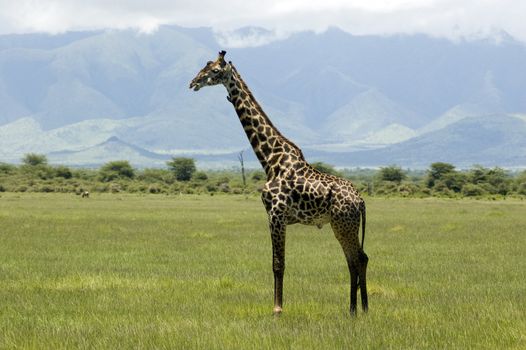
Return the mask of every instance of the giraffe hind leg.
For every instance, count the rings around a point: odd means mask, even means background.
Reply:
[[[368,299],[367,292],[366,277],[366,273],[368,261],[368,257],[362,249],[360,249],[358,259],[359,263],[358,272],[359,285],[361,296],[362,308],[364,312],[368,312]]]
[[[343,219],[335,219],[331,220],[331,226],[335,235],[339,242],[345,255],[350,275],[350,311],[351,315],[356,315],[357,299],[357,292],[359,287],[361,296],[362,308],[366,313],[368,309],[368,302],[366,280],[366,273],[368,257],[362,249],[360,245],[358,236],[360,220],[356,215],[351,217]]]
[[[348,264],[350,276],[350,313],[352,316],[356,316],[357,297],[358,281],[359,277],[357,268],[348,260]]]

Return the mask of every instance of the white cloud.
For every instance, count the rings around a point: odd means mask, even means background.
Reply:
[[[73,30],[112,28],[135,28],[146,33],[154,31],[162,24],[176,24],[184,26],[212,26],[216,32],[227,33],[236,28],[247,26],[259,26],[270,29],[278,38],[287,33],[302,30],[322,31],[330,26],[336,26],[355,34],[422,33],[449,38],[490,36],[503,31],[526,43],[526,2],[522,0],[325,0],[262,0],[258,1],[234,0],[170,0],[116,0],[112,1],[98,0],[0,0],[0,33],[50,32],[55,33]],[[251,42],[237,40],[238,45]]]

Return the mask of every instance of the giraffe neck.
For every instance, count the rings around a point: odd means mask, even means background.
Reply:
[[[233,105],[251,145],[268,178],[272,178],[285,168],[291,165],[293,161],[304,161],[302,151],[292,142],[282,135],[279,131],[272,123],[252,94],[245,83],[240,76],[236,69],[232,65],[232,73],[230,79],[224,83],[229,95],[228,99]]]

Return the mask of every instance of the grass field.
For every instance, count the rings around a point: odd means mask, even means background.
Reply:
[[[264,210],[258,198],[237,196],[170,196],[94,195],[88,200],[72,195],[48,194],[2,194],[0,198],[0,348],[69,349],[75,348],[218,349],[285,348],[289,349],[398,348],[409,349],[526,348],[526,202],[417,199],[368,199],[368,216],[365,249],[370,258],[368,274],[370,311],[353,319],[348,314],[348,273],[341,250],[328,225],[322,229],[293,225],[288,230],[284,314],[276,320],[272,315],[272,293],[271,245]]]

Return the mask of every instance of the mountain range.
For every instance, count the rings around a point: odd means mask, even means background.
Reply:
[[[335,28],[320,33],[302,32],[277,40],[259,40],[257,46],[226,48],[233,40],[217,35],[209,28],[184,28],[176,26],[163,26],[150,35],[128,30],[70,32],[56,35],[32,34],[0,36],[0,162],[18,162],[26,152],[46,153],[52,163],[96,167],[109,160],[128,159],[135,167],[162,166],[173,155],[193,156],[201,167],[228,167],[237,164],[237,152],[250,148],[223,87],[206,88],[196,93],[188,89],[188,83],[207,61],[215,58],[219,49],[224,49],[276,126],[303,149],[310,161],[322,161],[343,167],[398,165],[406,167],[426,167],[434,161],[447,161],[464,168],[477,163],[485,166],[526,167],[526,45],[502,33],[499,40],[487,39],[452,41],[420,35],[376,36],[355,36]],[[233,34],[239,43],[245,35],[266,35],[265,31],[245,28]],[[245,152],[249,165],[256,167],[257,163],[251,152]]]

